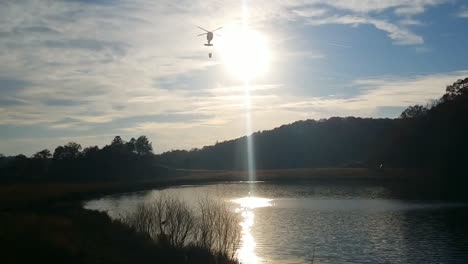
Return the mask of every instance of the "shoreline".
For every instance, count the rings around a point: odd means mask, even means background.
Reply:
[[[152,180],[134,181],[79,182],[48,182],[26,183],[6,183],[0,184],[0,210],[4,211],[50,207],[50,206],[80,203],[84,200],[96,198],[102,196],[123,193],[165,188],[186,185],[215,184],[215,183],[248,181],[247,171],[186,170],[175,170],[175,175]],[[387,169],[379,170],[373,170],[361,168],[321,168],[318,169],[261,170],[256,173],[256,181],[280,182],[293,181],[299,182],[304,181],[318,181],[322,183],[333,182],[386,184],[390,183],[411,182],[420,180],[424,172],[417,170]]]

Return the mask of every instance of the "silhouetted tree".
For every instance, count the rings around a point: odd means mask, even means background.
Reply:
[[[111,146],[107,146],[103,149],[105,149],[109,151],[115,155],[125,155],[127,151],[126,152],[127,147],[127,143],[119,136],[115,136],[110,145]]]
[[[116,146],[120,147],[124,145],[124,142],[120,136],[115,136],[111,143],[111,146]]]
[[[23,154],[18,154],[20,155],[17,155],[16,154],[15,159],[20,160],[27,160],[27,157]]]
[[[42,160],[50,159],[52,156],[51,152],[47,149],[45,149],[36,153],[32,156],[33,159]]]
[[[6,163],[7,164],[8,162],[6,156],[2,154],[0,154],[0,168],[4,167]]]
[[[136,153],[136,139],[132,137],[129,142],[126,143],[126,147],[127,151],[131,152],[132,153]]]
[[[66,156],[64,152],[65,152],[65,151],[63,146],[59,146],[55,148],[53,156],[54,159],[59,160],[65,158],[65,156]]]
[[[73,154],[73,157],[77,157],[79,153],[82,148],[83,147],[79,144],[75,142],[69,142],[65,147],[69,152]]]
[[[82,152],[82,154],[86,157],[93,156],[91,155],[96,155],[99,151],[99,147],[97,146],[90,146],[85,148],[84,148]]]
[[[57,160],[66,159],[73,159],[79,156],[81,148],[82,148],[80,144],[74,142],[70,142],[64,146],[60,146],[55,149],[53,156],[53,158]]]
[[[151,154],[153,150],[151,142],[149,142],[148,138],[145,136],[140,136],[136,141],[134,146],[135,146],[136,153],[143,156]]]
[[[419,105],[414,105],[416,106],[411,106],[404,110],[400,116],[400,118],[407,119],[414,118],[418,118],[423,116],[427,114],[428,109],[423,106]]]
[[[450,101],[464,94],[468,94],[468,78],[464,78],[466,79],[461,79],[456,81],[454,84],[447,86],[446,90],[446,94],[443,96],[443,100],[448,101]]]

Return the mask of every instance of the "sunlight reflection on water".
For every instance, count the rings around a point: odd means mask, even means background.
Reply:
[[[272,206],[272,199],[257,197],[244,197],[235,199],[231,201],[239,205],[239,208],[236,209],[236,212],[240,213],[242,217],[242,222],[240,223],[242,230],[241,246],[238,252],[238,258],[241,263],[246,264],[256,264],[260,262],[259,258],[256,254],[255,249],[256,245],[254,236],[252,234],[251,229],[254,224],[254,216],[255,218],[254,210],[255,208],[268,207]]]
[[[173,187],[163,191],[185,201],[196,211],[198,197],[210,197],[228,202],[231,208],[239,213],[241,234],[241,241],[236,257],[244,263],[266,264],[317,263],[325,264],[344,263],[354,264],[369,263],[421,264],[432,263],[467,263],[468,255],[468,240],[466,224],[468,220],[468,204],[433,200],[405,200],[384,187],[364,184],[322,184],[302,182],[284,184],[246,181],[241,183],[228,183],[197,186]],[[118,219],[127,212],[132,212],[140,202],[152,199],[162,190],[149,191],[108,196],[85,202],[84,208],[106,212],[114,219]]]

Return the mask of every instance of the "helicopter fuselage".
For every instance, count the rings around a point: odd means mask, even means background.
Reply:
[[[210,43],[212,40],[214,35],[213,32],[209,32],[205,35],[207,35],[207,39],[208,43],[204,45],[207,46],[212,46],[214,45]]]
[[[208,43],[212,41],[210,40],[212,40],[214,35],[213,32],[208,32],[207,35],[207,39]]]

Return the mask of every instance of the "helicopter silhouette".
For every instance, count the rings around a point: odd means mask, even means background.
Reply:
[[[213,41],[214,36],[214,32],[220,29],[222,29],[222,27],[220,27],[214,30],[210,31],[205,29],[201,27],[197,27],[200,29],[201,29],[206,32],[198,35],[196,36],[201,36],[206,35],[207,37],[207,43],[203,45],[208,46],[213,46],[213,44],[211,44],[212,39]],[[211,52],[208,54],[210,59],[212,56]]]

